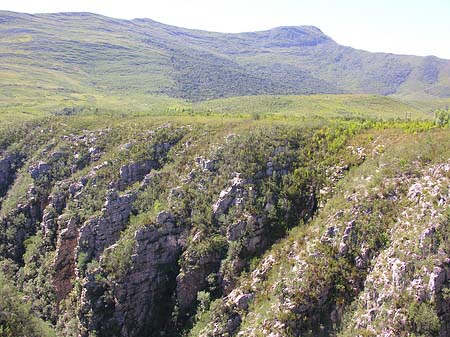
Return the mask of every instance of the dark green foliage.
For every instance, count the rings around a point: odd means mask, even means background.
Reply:
[[[42,238],[42,235],[39,231],[36,236],[32,236],[25,241],[26,252],[24,255],[24,266],[18,273],[18,281],[24,294],[28,297],[31,303],[31,310],[42,319],[49,322],[56,323],[56,313],[54,305],[55,301],[55,297],[53,285],[47,281],[53,270],[53,262],[54,254],[50,253],[48,247]]]
[[[0,273],[0,336],[9,337],[39,337],[56,336],[52,329],[44,322],[34,316],[31,310],[29,300],[19,293],[13,285]]]
[[[439,336],[439,333],[441,325],[438,317],[435,310],[434,305],[426,302],[412,302],[408,308],[407,315],[408,323],[409,327],[414,334],[418,337],[428,337]]]
[[[450,125],[450,110],[448,109],[439,109],[441,110],[436,110],[435,115],[435,121],[436,125],[441,126],[446,126]]]

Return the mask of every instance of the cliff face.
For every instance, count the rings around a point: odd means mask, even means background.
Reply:
[[[414,154],[389,149],[389,140],[378,139],[371,149],[363,149],[366,160],[349,178],[344,178],[336,193],[307,228],[296,230],[267,252],[256,268],[226,297],[199,320],[191,335],[210,336],[234,335],[239,336],[269,335],[274,336],[353,336],[357,335],[392,336],[415,334],[430,336],[449,336],[448,323],[449,256],[448,244],[450,167],[446,148],[441,150],[447,153],[433,162],[423,157],[429,149],[420,146]],[[405,164],[401,168],[396,165],[399,160]]]
[[[0,197],[3,197],[6,193],[14,179],[15,173],[17,169],[21,164],[21,158],[20,154],[16,153],[10,153],[0,153]]]
[[[3,172],[5,194],[1,216],[1,272],[12,276],[23,293],[32,302],[34,315],[50,322],[60,336],[151,336],[192,334],[208,336],[299,335],[353,335],[359,333],[395,335],[400,331],[448,335],[450,308],[447,293],[449,278],[446,211],[450,197],[448,193],[450,167],[444,149],[432,158],[433,149],[421,148],[395,153],[398,136],[389,131],[371,130],[363,123],[349,122],[325,126],[232,124],[225,131],[222,125],[147,122],[124,125],[121,121],[101,129],[69,128],[65,122],[56,121],[47,128],[36,129],[33,153],[24,151],[26,144],[16,143],[21,164],[11,164],[15,159],[4,160],[7,170]],[[447,134],[438,130],[434,134],[444,145]],[[392,326],[381,324],[387,316]]]

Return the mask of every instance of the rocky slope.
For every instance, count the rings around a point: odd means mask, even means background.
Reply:
[[[357,149],[366,158],[364,164],[354,170],[339,185],[338,191],[307,228],[298,228],[267,252],[253,271],[241,279],[240,285],[220,301],[213,302],[208,310],[203,313],[190,335],[194,336],[374,336],[449,336],[448,323],[449,256],[448,244],[450,167],[448,145],[418,145],[425,137],[409,140],[417,146],[416,150],[402,153],[408,145],[396,143],[400,150],[390,148],[393,139],[376,139],[370,147]],[[438,146],[441,153],[432,160],[427,152]]]
[[[228,336],[273,336],[383,334],[387,336],[400,333],[448,336],[448,229],[449,143],[447,129],[430,130],[431,123],[416,123],[424,131],[412,136],[399,125],[360,121],[301,122],[232,120],[192,118],[187,124],[185,119],[113,118],[109,120],[87,117],[54,117],[33,124],[26,135],[10,139],[9,130],[2,130],[2,172],[0,190],[5,191],[0,214],[0,272],[30,303],[30,315],[46,322],[58,336]],[[14,326],[1,314],[0,327]],[[9,283],[0,283],[0,290],[7,289]]]

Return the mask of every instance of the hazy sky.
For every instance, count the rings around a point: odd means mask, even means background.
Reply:
[[[0,9],[32,13],[71,11],[88,11],[118,18],[149,18],[165,23],[183,27],[224,32],[236,32],[262,30],[284,25],[315,25],[339,43],[361,49],[405,54],[432,55],[450,59],[450,0],[293,0],[154,0],[129,0],[125,1],[107,0],[0,0]]]

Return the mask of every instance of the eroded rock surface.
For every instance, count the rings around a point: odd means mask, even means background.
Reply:
[[[0,153],[0,197],[5,195],[9,187],[12,183],[14,179],[16,170],[20,164],[21,160],[21,156],[16,153]]]
[[[179,268],[177,262],[185,242],[184,231],[182,227],[177,227],[175,223],[166,222],[164,226],[159,228],[153,227],[142,228],[135,233],[135,244],[131,259],[131,266],[128,272],[113,283],[99,280],[100,271],[98,270],[88,276],[85,282],[81,316],[84,331],[96,330],[99,336],[159,336],[159,331],[170,331],[171,327],[170,314],[174,307],[173,295],[176,287],[175,280]]]
[[[69,294],[73,287],[73,282],[75,281],[76,275],[75,270],[77,265],[76,256],[76,249],[78,242],[78,234],[77,222],[75,218],[67,219],[61,218],[57,221],[66,223],[62,226],[66,227],[59,232],[54,263],[53,285],[55,288],[57,303],[64,299]]]
[[[132,208],[132,203],[135,199],[136,195],[132,193],[119,196],[118,192],[114,190],[109,190],[106,196],[106,200],[102,212],[102,216],[93,218],[86,221],[80,229],[79,246],[77,250],[78,255],[83,254],[87,260],[98,259],[105,248],[111,245],[117,241],[122,230],[126,227]]]
[[[131,185],[136,182],[141,181],[151,170],[159,168],[159,163],[154,160],[146,160],[138,162],[131,163],[124,165],[120,168],[119,179],[118,185],[121,190],[127,186]]]

